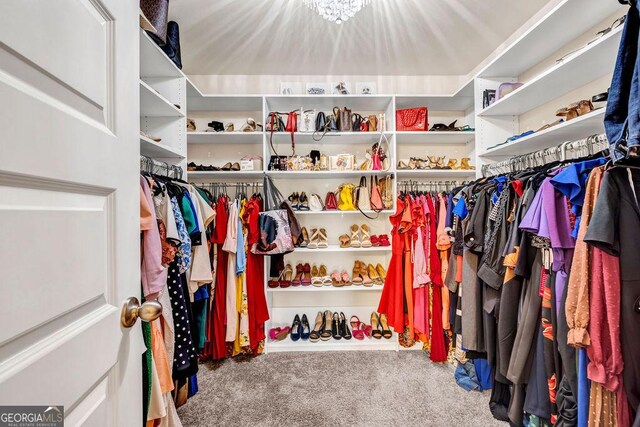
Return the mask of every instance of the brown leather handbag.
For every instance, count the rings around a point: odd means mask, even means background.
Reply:
[[[411,108],[396,111],[396,131],[428,131],[428,111],[427,107],[418,107],[416,108]]]
[[[377,131],[378,120],[377,115],[373,114],[368,116],[368,131],[373,132]]]
[[[344,107],[341,109],[338,107],[334,107],[333,111],[336,118],[338,127],[338,131],[345,132],[352,131],[352,115],[351,110]]]

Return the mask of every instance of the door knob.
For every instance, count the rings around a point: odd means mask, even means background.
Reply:
[[[150,322],[158,318],[162,313],[162,303],[153,300],[149,301],[145,301],[141,306],[137,297],[130,297],[124,302],[121,314],[121,323],[123,327],[130,328],[135,324],[138,318],[146,322]]]

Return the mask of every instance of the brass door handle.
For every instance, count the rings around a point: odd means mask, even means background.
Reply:
[[[121,323],[123,327],[130,328],[135,324],[138,318],[146,322],[150,322],[158,318],[162,313],[162,304],[156,300],[146,301],[141,305],[136,297],[130,297],[124,302],[121,314]]]

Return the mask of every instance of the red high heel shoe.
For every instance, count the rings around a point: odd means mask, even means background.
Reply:
[[[379,238],[379,246],[385,247],[390,246],[390,242],[388,237],[385,233],[385,235],[381,235],[377,238]]]

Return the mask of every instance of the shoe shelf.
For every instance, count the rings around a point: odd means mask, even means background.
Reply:
[[[515,40],[499,55],[478,72],[477,77],[483,78],[513,76],[519,76],[555,53],[559,47],[564,46],[584,34],[585,30],[598,25],[604,18],[613,14],[618,11],[622,14],[627,12],[628,7],[621,6],[617,1],[587,0],[562,0],[558,2],[552,2],[544,14],[537,22],[530,26],[528,30]]]
[[[296,179],[315,178],[320,179],[343,178],[349,178],[356,179],[362,176],[370,176],[374,175],[385,176],[393,173],[393,171],[351,170],[345,171],[266,171],[265,173],[273,178],[290,179]]]
[[[327,132],[321,140],[315,141],[314,136],[317,138],[323,135],[312,132],[294,132],[295,144],[304,144],[325,145],[333,143],[336,144],[373,144],[378,142],[381,136],[381,132]],[[273,135],[273,142],[278,143],[291,144],[291,134],[287,132],[275,132]],[[384,132],[388,139],[391,140],[392,132]],[[266,137],[270,139],[270,133],[266,131]]]
[[[605,109],[601,108],[587,114],[559,124],[552,127],[501,145],[490,148],[480,154],[480,156],[488,158],[494,158],[509,157],[543,149],[558,145],[561,141],[573,141],[604,132],[604,117]]]
[[[379,285],[368,287],[361,285],[353,285],[338,287],[330,285],[332,286],[324,286],[320,287],[310,286],[292,286],[285,288],[267,288],[268,292],[284,293],[295,292],[300,292],[304,293],[311,292],[374,292],[382,291],[383,286]]]
[[[165,145],[160,142],[156,142],[144,136],[140,135],[140,154],[155,159],[162,159],[181,160],[185,158],[185,156],[177,150]]]
[[[186,132],[188,144],[263,144],[263,132],[199,132]]]
[[[425,179],[434,178],[449,178],[470,179],[474,179],[476,175],[476,170],[444,170],[429,169],[425,170],[398,170],[397,175],[399,179],[409,178],[412,179],[417,179],[421,178]]]
[[[518,116],[537,107],[552,101],[589,83],[612,72],[614,67],[618,47],[623,26],[620,26],[576,53],[538,75],[516,90],[479,112],[477,116]]]
[[[195,178],[216,179],[224,180],[227,179],[263,179],[264,175],[264,171],[190,171],[186,173],[188,173],[189,181]]]
[[[295,248],[294,253],[303,253],[307,252],[312,253],[325,253],[348,252],[361,252],[368,253],[387,252],[391,252],[391,246],[383,246],[363,248],[361,247],[354,247],[342,248],[338,245],[333,245],[329,244],[327,248],[317,248],[313,249],[307,248]]]
[[[140,79],[140,117],[173,117],[180,118],[185,116],[184,112],[177,108],[169,101],[145,82]]]
[[[332,338],[326,342],[321,340],[317,342],[305,341],[300,340],[296,342],[292,341],[289,337],[281,341],[271,341],[267,344],[268,348],[267,352],[286,352],[309,351],[347,351],[370,350],[397,350],[397,337],[395,335],[389,339],[376,339],[371,337],[367,337],[363,340],[357,340],[353,338],[349,340],[335,340]]]
[[[401,144],[405,143],[410,144],[418,144],[422,143],[429,144],[465,144],[473,141],[475,137],[475,132],[471,131],[437,131],[415,132],[410,132],[404,131],[402,132],[396,132],[396,143]]]
[[[334,210],[312,211],[306,211],[294,210],[296,216],[301,215],[305,216],[308,215],[339,215],[346,214],[362,214],[360,210]],[[367,210],[363,210],[363,212],[368,215],[378,215],[376,214],[385,215],[390,215],[396,212],[393,210],[385,210],[379,211]]]

